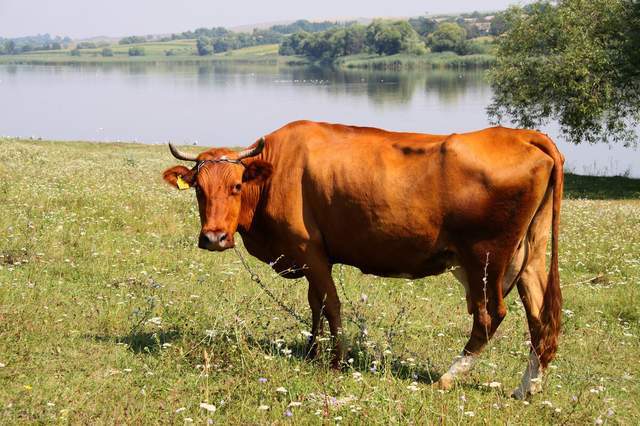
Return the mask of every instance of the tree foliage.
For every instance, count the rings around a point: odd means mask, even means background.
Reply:
[[[38,50],[58,50],[62,49],[63,45],[66,45],[72,41],[67,37],[62,38],[61,36],[52,37],[48,34],[43,34],[41,35],[20,37],[9,39],[4,39],[0,36],[0,55],[5,55],[16,54]]]
[[[453,51],[459,54],[466,54],[467,46],[466,40],[467,36],[467,31],[463,27],[456,23],[450,22],[442,22],[437,28],[427,39],[427,43],[433,52]]]
[[[498,122],[508,116],[519,126],[535,127],[552,120],[557,120],[565,137],[573,143],[606,141],[636,144],[636,135],[633,129],[640,124],[640,3],[630,0],[564,0],[554,4],[546,2],[536,3],[525,8],[510,8],[505,16],[508,30],[499,40],[497,64],[490,74],[494,97],[488,111],[493,121]]]
[[[137,46],[133,46],[128,49],[128,55],[131,56],[145,56],[145,50],[143,47]]]
[[[389,21],[377,20],[366,26],[355,24],[345,27],[338,27],[322,32],[315,33],[301,32],[295,33],[285,38],[281,44],[279,51],[281,55],[298,55],[305,56],[314,60],[325,61],[331,61],[338,57],[366,52],[388,55],[404,52],[414,54],[421,54],[426,52],[426,48],[419,35],[407,21]]]
[[[425,37],[432,33],[436,30],[437,26],[437,22],[433,19],[428,18],[424,17],[419,17],[417,18],[410,18],[408,21],[409,23],[420,36]]]
[[[418,33],[415,30],[407,21],[390,21],[376,20],[367,27],[366,38],[369,48],[380,55],[391,55],[403,52],[414,54],[421,54],[426,53],[426,48]]]
[[[491,35],[496,36],[502,35],[507,29],[507,22],[505,14],[506,13],[500,12],[495,14],[494,18],[491,20],[489,32]]]
[[[212,43],[210,38],[204,37],[199,37],[196,42],[196,47],[198,55],[202,56],[209,55],[213,53]]]
[[[146,37],[140,36],[129,36],[123,38],[119,40],[119,45],[136,44],[143,43],[147,42],[147,41]]]

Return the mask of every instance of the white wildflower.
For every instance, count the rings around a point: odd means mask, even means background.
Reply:
[[[407,385],[407,389],[414,392],[419,390],[419,389],[416,382],[412,382],[412,384],[408,386]]]
[[[157,326],[160,326],[162,321],[161,318],[162,317],[155,317],[148,319],[147,322]]]
[[[200,408],[213,413],[216,411],[216,407],[215,405],[202,402],[202,403],[199,404]]]

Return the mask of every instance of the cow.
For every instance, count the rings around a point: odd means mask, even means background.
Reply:
[[[468,313],[474,317],[470,336],[461,353],[434,385],[449,390],[458,377],[469,370],[506,315],[504,297],[516,286],[526,312],[531,340],[530,354],[521,382],[512,395],[519,399],[540,391],[542,375],[557,352],[562,300],[558,268],[558,243],[564,158],[550,138],[538,131],[495,127],[469,133],[442,135],[392,132],[373,128],[297,120],[265,136],[240,153],[226,148],[211,148],[197,155],[186,154],[169,144],[175,158],[195,164],[190,169],[179,164],[163,172],[164,181],[180,189],[195,188],[201,223],[198,247],[215,252],[234,248],[236,232],[241,235],[246,251],[288,278],[306,277],[312,321],[310,352],[314,356],[325,316],[334,340],[332,367],[339,368],[342,360],[340,302],[331,273],[333,263],[352,265],[365,273],[386,277],[420,278],[451,271],[464,287]],[[546,250],[551,227],[550,269],[546,273]]]

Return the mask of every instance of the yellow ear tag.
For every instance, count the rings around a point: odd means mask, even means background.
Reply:
[[[182,179],[182,176],[178,176],[177,181],[177,185],[180,190],[185,190],[190,188],[190,185]]]

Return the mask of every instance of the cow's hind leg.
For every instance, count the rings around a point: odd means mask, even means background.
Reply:
[[[519,399],[525,398],[542,390],[542,378],[548,363],[555,355],[557,338],[557,330],[552,329],[546,324],[542,314],[544,304],[548,278],[546,270],[546,251],[548,239],[548,230],[551,224],[551,203],[549,198],[536,215],[529,230],[528,237],[531,250],[527,263],[517,285],[519,293],[525,309],[530,332],[531,348],[527,365],[520,384],[514,391],[512,396]]]
[[[451,389],[456,377],[469,371],[473,367],[476,358],[491,338],[506,315],[506,310],[502,296],[502,285],[506,268],[506,263],[503,255],[496,254],[492,257],[491,251],[487,250],[484,256],[476,256],[473,260],[461,263],[463,271],[456,273],[456,277],[463,281],[467,295],[467,305],[469,313],[473,315],[473,324],[470,337],[461,354],[455,358],[449,369],[440,379],[437,384],[440,389]]]

